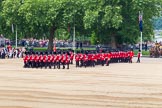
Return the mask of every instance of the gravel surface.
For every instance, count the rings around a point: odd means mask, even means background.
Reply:
[[[63,107],[70,108],[162,108],[162,58],[142,58],[140,63],[136,63],[137,58],[134,59],[132,64],[126,63],[110,64],[110,66],[101,66],[82,68],[76,68],[75,65],[71,65],[69,70],[65,69],[31,69],[23,68],[23,59],[8,59],[4,60],[0,59],[0,108],[65,108]]]

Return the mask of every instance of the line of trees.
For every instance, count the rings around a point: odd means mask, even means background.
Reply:
[[[134,43],[139,39],[138,15],[139,11],[143,11],[143,33],[146,39],[151,39],[153,36],[153,28],[152,19],[155,15],[159,17],[162,5],[162,0],[0,0],[0,33],[1,33],[7,36],[14,36],[11,30],[11,25],[17,25],[19,36],[24,37],[46,37],[49,39],[48,49],[51,50],[53,49],[53,40],[56,36],[57,31],[63,30],[66,31],[67,35],[70,35],[70,31],[71,31],[73,26],[75,26],[78,34],[79,35],[91,36],[91,42],[94,43],[99,42],[105,44],[111,44],[114,49],[117,44],[126,43]]]

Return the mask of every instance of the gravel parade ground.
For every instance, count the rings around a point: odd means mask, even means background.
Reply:
[[[162,58],[142,58],[140,63],[136,63],[137,58],[133,58],[133,64],[127,63],[110,64],[110,66],[100,66],[83,68],[76,68],[75,65],[70,65],[70,69],[41,69],[23,68],[23,59],[8,59],[4,60],[0,59],[0,108],[66,108],[128,108],[162,108]]]

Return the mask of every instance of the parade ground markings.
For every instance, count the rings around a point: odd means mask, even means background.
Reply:
[[[4,60],[0,59],[0,108],[64,108],[62,107],[71,108],[162,108],[162,58],[142,58],[140,63],[136,63],[137,58],[134,58],[132,64],[128,63],[118,63],[110,64],[110,66],[101,66],[82,68],[76,68],[75,65],[70,65],[70,69],[41,69],[23,68],[23,59],[8,59]]]

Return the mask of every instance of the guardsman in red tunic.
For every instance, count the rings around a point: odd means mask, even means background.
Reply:
[[[39,59],[39,65],[42,69],[43,65],[43,54],[44,53],[40,52]]]
[[[43,56],[43,66],[44,64],[46,70],[47,67],[47,61],[48,63],[47,59],[48,61],[47,51]]]
[[[105,61],[105,57],[103,52],[101,55],[101,65],[104,66]]]
[[[39,66],[39,59],[38,52],[36,52],[34,59],[34,63],[36,68],[40,67]]]
[[[134,53],[131,49],[130,54],[130,63],[132,63],[132,60],[134,56]]]
[[[108,56],[108,52],[105,52],[104,55],[105,61],[106,66],[107,64]]]
[[[60,69],[61,62],[62,56],[61,57],[61,52],[58,52],[57,57],[57,68]]]
[[[130,58],[129,51],[127,51],[126,54],[126,62],[129,62]]]
[[[121,55],[121,51],[117,52],[119,53],[119,62],[121,62],[121,57],[122,59]]]
[[[121,62],[124,62],[124,54],[122,50],[121,53]]]
[[[91,66],[95,67],[95,54],[93,52],[91,55]]]
[[[118,52],[115,52],[115,62],[118,63]]]
[[[47,64],[47,65],[51,70],[52,62],[52,58],[51,51],[47,57],[48,57]]]
[[[114,63],[114,52],[111,52],[111,59],[112,57],[111,62]]]
[[[30,66],[33,68],[34,68],[34,61],[35,53],[33,51],[31,56],[30,54],[30,60],[29,58],[30,62]]]
[[[57,59],[58,57],[56,52],[55,51],[53,56],[54,56],[53,64],[54,66],[54,70],[56,68],[57,64]]]
[[[80,53],[79,56],[80,60],[79,58],[80,63],[80,67],[82,67],[84,64],[83,60],[84,62],[84,58],[82,57],[84,57],[82,53]]]
[[[106,56],[107,56],[106,65],[107,66],[109,66],[111,58],[111,55],[109,51]]]
[[[57,51],[55,58],[56,65],[58,68],[59,60],[59,55]],[[55,67],[54,68],[55,70]]]
[[[126,62],[127,56],[125,51],[123,52],[124,62]]]
[[[78,53],[75,55],[76,67],[79,67],[79,58],[80,60],[79,55]]]
[[[140,49],[137,55],[138,59],[137,58],[137,63],[140,63],[141,51]]]
[[[87,65],[88,59],[88,57],[86,53],[84,54],[83,55],[83,59],[84,67],[88,66]]]
[[[23,58],[24,62],[24,68],[29,67],[29,57],[28,52],[26,52],[26,56]]]
[[[74,54],[74,52],[72,51],[70,51],[70,64],[73,64]]]
[[[97,53],[96,55],[97,59],[97,65],[101,64],[101,53]]]
[[[61,64],[63,65],[63,69],[65,69],[65,67],[66,63],[65,65],[66,59],[66,55],[64,51],[63,54],[60,56],[62,56],[61,59]]]
[[[53,65],[54,67],[54,57],[55,57],[53,52],[51,52],[51,61],[50,59],[51,63],[51,69]]]
[[[67,69],[69,69],[70,60],[70,56],[67,52],[66,57],[65,65],[66,64],[67,65]]]
[[[87,66],[91,66],[91,55],[89,51],[88,53],[88,61]]]

